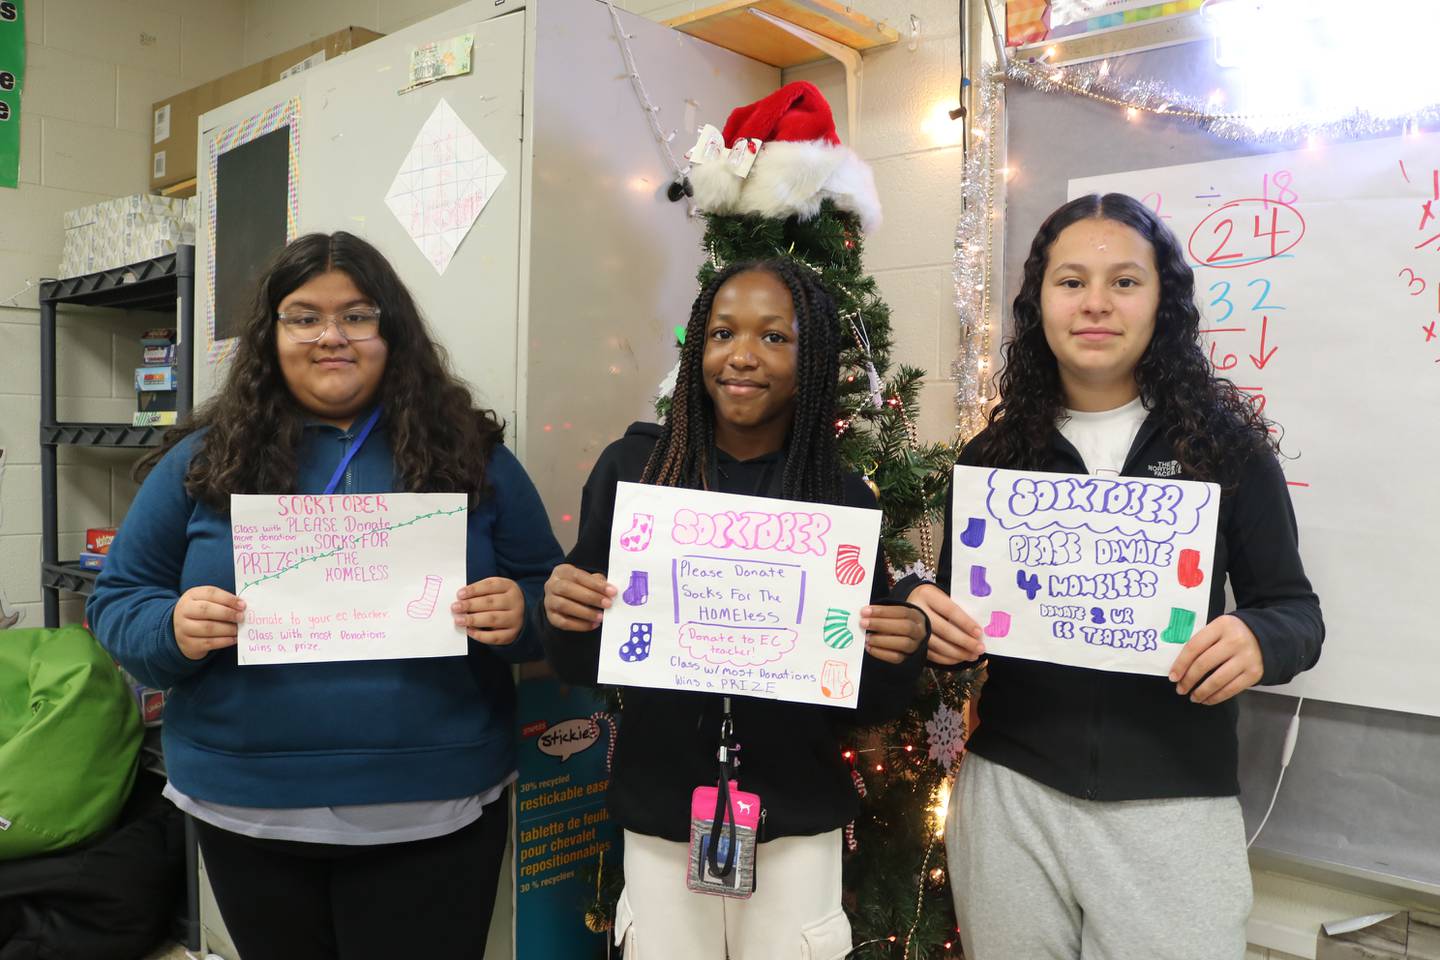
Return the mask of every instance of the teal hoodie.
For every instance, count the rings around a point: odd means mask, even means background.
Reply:
[[[145,480],[115,540],[87,607],[88,622],[104,646],[135,677],[168,691],[163,738],[168,774],[176,788],[192,798],[231,805],[282,808],[450,799],[481,793],[505,779],[516,766],[515,694],[509,665],[542,657],[541,641],[528,628],[510,646],[490,647],[471,641],[464,657],[250,666],[239,667],[233,645],[195,662],[180,653],[173,631],[173,613],[180,594],[202,584],[235,591],[230,517],[186,495],[183,476],[203,436],[199,432],[176,445]],[[487,467],[488,494],[468,516],[466,574],[469,583],[497,575],[519,583],[529,606],[540,602],[545,579],[562,557],[538,494],[514,455],[497,445]],[[298,455],[297,493],[321,493],[355,436],[332,425],[307,425]],[[335,493],[391,493],[397,488],[388,436],[383,421],[357,451]]]

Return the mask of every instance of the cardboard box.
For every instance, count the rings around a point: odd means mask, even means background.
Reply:
[[[199,211],[198,201],[138,194],[88,205],[63,214],[64,242],[59,277],[74,277],[135,263],[175,251],[178,244],[195,242],[195,228]]]
[[[166,344],[164,345],[145,345],[142,349],[142,362],[148,366],[166,366],[175,364],[175,344]]]
[[[349,27],[186,91],[155,102],[153,106],[151,190],[158,190],[195,177],[199,117],[209,111],[278,81],[291,72],[309,68],[380,38],[383,34],[359,27]]]

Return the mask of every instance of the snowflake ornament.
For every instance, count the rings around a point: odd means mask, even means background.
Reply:
[[[959,756],[963,753],[965,744],[963,715],[942,703],[931,720],[924,722],[928,737],[929,758],[939,763],[946,772],[950,772]]]
[[[901,568],[890,566],[889,571],[895,583],[911,575],[917,575],[920,579],[933,583],[936,575],[921,560],[917,560],[907,567]]]

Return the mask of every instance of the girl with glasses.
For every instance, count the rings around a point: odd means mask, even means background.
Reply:
[[[516,775],[513,663],[541,657],[540,641],[523,619],[561,555],[532,482],[502,442],[503,427],[454,376],[399,276],[375,248],[350,234],[305,235],[282,250],[262,279],[221,390],[140,465],[145,478],[86,608],[96,636],[133,675],[169,693],[163,735],[169,779],[165,794],[196,820],[207,869],[226,926],[245,960],[483,955],[508,827],[507,787]],[[231,494],[385,493],[394,491],[467,493],[466,586],[453,598],[437,598],[472,639],[466,656],[238,667],[235,646],[246,603],[235,595],[229,503]]]

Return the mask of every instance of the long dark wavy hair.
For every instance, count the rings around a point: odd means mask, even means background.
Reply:
[[[683,342],[671,409],[660,438],[642,473],[641,483],[700,488],[715,444],[715,408],[705,388],[702,361],[713,300],[721,287],[733,277],[757,270],[773,275],[790,291],[798,328],[797,395],[782,483],[782,497],[795,500],[838,503],[841,495],[841,469],[837,451],[834,424],[838,375],[839,327],[835,302],[813,270],[788,258],[734,263],[715,275],[695,299]]]
[[[170,448],[190,434],[206,429],[185,475],[186,490],[192,498],[228,513],[230,494],[276,494],[294,492],[297,479],[297,454],[308,413],[292,396],[282,372],[277,351],[277,310],[283,299],[308,281],[331,270],[343,271],[381,311],[381,334],[388,350],[378,398],[385,405],[382,420],[392,448],[397,485],[405,492],[466,492],[472,510],[484,496],[486,466],[493,448],[502,441],[504,426],[491,411],[476,408],[468,387],[451,372],[445,351],[432,337],[414,301],[391,265],[375,247],[348,232],[303,235],[285,247],[273,260],[259,282],[252,308],[237,342],[224,386],[184,422],[166,431],[163,444],[137,464],[137,476],[144,477]]]
[[[1255,404],[1229,380],[1214,376],[1198,336],[1200,313],[1195,302],[1195,279],[1180,242],[1149,208],[1128,195],[1112,193],[1080,197],[1055,210],[1043,223],[1033,241],[1024,266],[1022,286],[1013,304],[1014,330],[1004,348],[1004,367],[998,377],[999,402],[990,411],[987,429],[976,438],[983,464],[1005,468],[1043,470],[1048,465],[1053,431],[1066,406],[1057,361],[1046,340],[1041,315],[1041,289],[1051,247],[1062,230],[1086,218],[1108,219],[1137,231],[1152,247],[1160,281],[1160,294],[1153,336],[1134,372],[1142,403],[1158,420],[1184,469],[1195,478],[1231,486],[1239,466],[1260,450],[1278,448]]]

